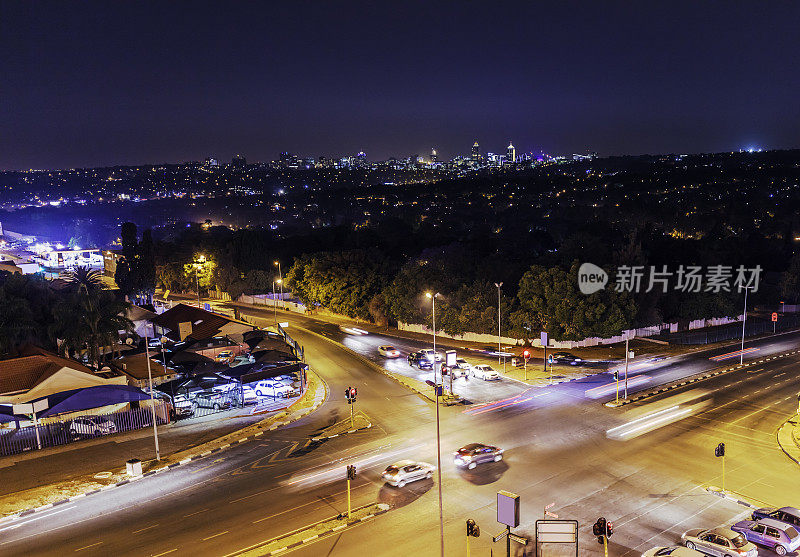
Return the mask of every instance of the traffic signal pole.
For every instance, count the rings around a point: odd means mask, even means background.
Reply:
[[[607,536],[603,535],[602,538],[603,536],[604,553],[605,557],[608,557],[608,541]]]

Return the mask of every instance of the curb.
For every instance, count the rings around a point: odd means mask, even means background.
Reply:
[[[735,366],[710,372],[706,372],[680,380],[676,383],[672,383],[655,390],[650,391],[618,402],[610,402],[604,403],[604,406],[611,408],[616,408],[658,395],[659,394],[701,381],[724,374],[767,362],[773,360],[786,357],[800,353],[800,350],[790,351]]]
[[[328,436],[320,437],[312,437],[310,441],[315,442],[331,439],[348,434],[354,433],[360,431],[369,429],[373,427],[373,423],[369,423],[367,426],[355,429],[349,430],[345,432]]]
[[[800,460],[791,454],[785,445],[790,446],[796,446],[793,440],[791,430],[796,424],[797,413],[785,421],[778,430],[776,436],[777,443],[779,447],[786,456],[800,466]],[[800,451],[795,450],[796,455]],[[784,438],[782,443],[782,437]]]
[[[346,529],[386,513],[392,508],[388,505],[384,504],[385,508],[355,520],[351,520],[344,524],[339,525],[309,537],[269,552],[260,554],[260,557],[270,557],[281,554],[334,533],[340,532]],[[280,536],[259,544],[255,547],[247,548],[231,555],[241,555],[253,550],[257,550],[259,546],[267,545],[288,536],[295,535],[304,530],[310,529],[321,522],[318,522],[284,535]],[[372,506],[371,504],[360,508]],[[360,509],[353,509],[354,511]]]
[[[746,501],[738,499],[719,489],[712,486],[706,486],[705,491],[723,499],[729,500],[734,502],[742,506],[753,509],[757,509],[758,507]]]
[[[286,421],[274,423],[262,431],[235,440],[216,448],[193,454],[178,461],[127,479],[76,495],[51,503],[37,507],[31,508],[0,518],[0,525],[8,522],[79,499],[101,492],[126,485],[150,476],[156,475],[222,451],[236,445],[259,438],[266,432],[291,424],[305,417],[318,409],[326,399],[328,391],[327,385],[319,378],[325,394],[320,401],[302,413],[293,418]],[[289,415],[286,411],[273,416],[273,419],[282,419]]]

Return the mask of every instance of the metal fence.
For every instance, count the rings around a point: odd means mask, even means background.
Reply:
[[[721,326],[702,331],[692,331],[670,335],[667,339],[670,344],[680,344],[684,345],[695,344],[708,344],[727,340],[740,339],[742,335],[742,327],[741,322],[727,326]],[[800,324],[800,316],[795,314],[781,316],[777,323],[761,320],[747,320],[745,327],[745,337],[797,328]]]
[[[137,408],[109,413],[72,413],[66,417],[47,418],[37,426],[26,426],[18,428],[15,422],[6,423],[0,430],[0,455],[6,456],[43,448],[67,444],[89,438],[95,438],[152,426],[153,411],[149,405]],[[169,422],[170,405],[163,401],[155,401],[157,425]]]

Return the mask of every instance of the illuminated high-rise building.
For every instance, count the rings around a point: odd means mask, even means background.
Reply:
[[[475,141],[472,147],[472,159],[477,161],[480,157],[480,149],[478,141]]]
[[[507,155],[506,160],[510,163],[514,163],[516,160],[516,152],[515,148],[511,142],[510,142],[508,147],[507,150]]]
[[[438,160],[438,156],[437,152],[435,148],[434,147],[431,151],[431,155],[430,157],[431,163],[436,163]]]

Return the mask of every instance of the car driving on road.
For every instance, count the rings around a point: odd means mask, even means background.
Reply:
[[[460,369],[464,370],[468,372],[471,370],[471,364],[470,364],[463,358],[457,358],[456,361],[456,367]]]
[[[431,478],[436,467],[427,463],[408,460],[402,460],[387,467],[382,474],[382,479],[387,483],[396,487],[402,487],[409,483],[420,480]]]
[[[703,554],[695,550],[680,546],[672,546],[670,547],[655,547],[643,553],[641,557],[660,557],[664,556],[673,557],[702,557]]]
[[[378,347],[378,351],[380,355],[389,358],[396,358],[401,355],[399,351],[394,346],[390,345],[382,345]]]
[[[682,540],[687,547],[715,557],[757,557],[759,549],[751,542],[747,541],[743,535],[728,528],[721,527],[713,529],[692,529],[685,532],[682,536]]]
[[[426,355],[425,355],[420,352],[413,352],[408,355],[407,359],[410,366],[414,367],[414,366],[420,369],[432,369],[433,365],[432,360],[428,359]]]
[[[794,526],[769,518],[763,518],[756,520],[744,520],[732,525],[731,529],[742,534],[748,541],[771,548],[779,555],[785,555],[789,552],[793,552],[800,547],[800,534]]]
[[[427,357],[431,361],[441,362],[443,359],[442,353],[436,352],[432,349],[420,349],[419,353]]]
[[[570,353],[566,352],[557,352],[552,355],[553,362],[559,364],[578,365],[584,360]]]
[[[479,464],[493,462],[497,462],[503,459],[503,449],[493,446],[480,443],[471,443],[460,448],[454,454],[454,462],[457,467],[465,467],[469,469],[473,469]]]
[[[472,367],[471,371],[473,376],[477,378],[481,379],[485,381],[494,380],[500,380],[500,375],[490,366],[485,364],[481,364]]]

